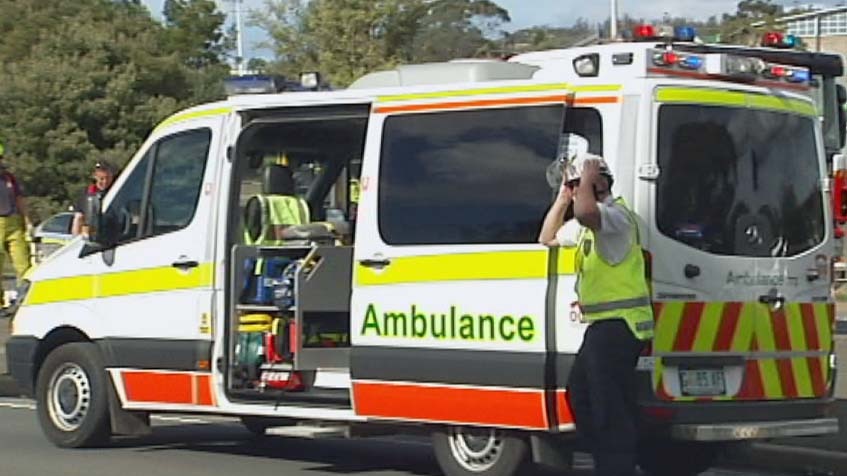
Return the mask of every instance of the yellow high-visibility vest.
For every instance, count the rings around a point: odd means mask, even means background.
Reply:
[[[606,262],[597,251],[595,233],[587,228],[583,228],[580,234],[576,256],[576,266],[578,274],[577,291],[581,313],[585,321],[592,322],[608,319],[620,318],[624,320],[637,338],[643,341],[652,338],[654,324],[649,289],[646,281],[644,259],[641,250],[637,223],[623,200],[619,198],[614,201],[625,208],[632,225],[632,243],[624,260],[618,264],[613,266]]]

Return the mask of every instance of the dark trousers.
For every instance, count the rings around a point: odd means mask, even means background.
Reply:
[[[589,325],[569,377],[568,386],[571,407],[573,412],[578,435],[587,442],[594,458],[596,476],[631,476],[635,475],[637,436],[636,368],[638,356],[646,343],[637,339],[622,319],[612,319],[595,322]]]

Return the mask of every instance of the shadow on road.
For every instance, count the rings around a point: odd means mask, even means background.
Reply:
[[[140,438],[116,438],[110,446],[97,450],[106,452],[110,448],[120,448],[152,453],[169,450],[205,452],[238,456],[282,460],[293,463],[306,463],[304,470],[348,474],[378,471],[397,471],[418,476],[437,476],[441,474],[429,445],[423,442],[399,439],[388,441],[384,439],[332,439],[312,440],[299,438],[271,437],[256,437],[236,424],[218,425],[198,425],[156,426],[152,435]]]

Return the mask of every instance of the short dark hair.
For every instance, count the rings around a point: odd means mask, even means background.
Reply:
[[[108,162],[104,161],[99,161],[95,163],[94,170],[97,171],[102,171],[107,172],[113,175],[115,174],[115,167]]]

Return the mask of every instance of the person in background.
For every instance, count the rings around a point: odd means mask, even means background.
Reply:
[[[93,183],[88,186],[77,203],[71,230],[72,235],[87,234],[87,229],[84,213],[88,197],[97,195],[101,200],[113,183],[115,175],[115,169],[111,164],[104,162],[97,162],[95,166],[92,177]]]
[[[577,293],[578,300],[573,310],[588,326],[568,378],[568,389],[578,435],[587,442],[594,458],[597,476],[635,476],[637,442],[636,367],[639,356],[647,340],[653,337],[653,318],[643,256],[635,216],[621,198],[614,198],[611,193],[613,178],[607,165],[601,157],[582,151],[566,164],[559,194],[545,217],[538,241],[545,246],[576,247]]]
[[[25,232],[31,227],[27,214],[25,199],[18,181],[14,175],[6,168],[5,159],[5,145],[0,141],[0,234],[4,252],[11,260],[18,282],[30,266],[30,251]],[[3,270],[3,258],[0,254],[0,270]],[[2,305],[6,304],[5,299],[2,299]]]

